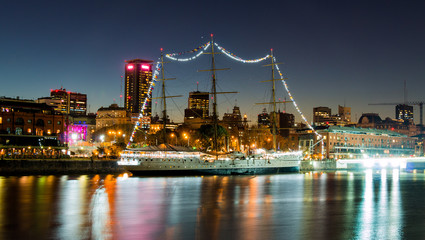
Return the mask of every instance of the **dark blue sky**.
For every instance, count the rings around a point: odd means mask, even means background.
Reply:
[[[208,41],[209,33],[214,33],[216,41],[227,49],[244,58],[255,58],[265,56],[272,47],[286,77],[288,84],[298,104],[311,122],[312,108],[318,106],[330,106],[336,113],[338,104],[352,107],[353,120],[357,121],[362,112],[378,112],[383,117],[394,117],[394,106],[367,106],[372,102],[403,102],[403,81],[407,81],[409,100],[424,100],[425,78],[425,1],[341,1],[251,1],[151,1],[15,1],[7,1],[0,5],[0,96],[29,98],[33,99],[50,95],[48,90],[63,87],[69,90],[87,94],[91,112],[95,112],[99,107],[112,104],[114,97],[119,104],[120,80],[126,59],[139,58],[157,60],[161,46],[168,52],[189,50]],[[220,114],[232,108],[236,100],[241,109],[253,121],[262,108],[253,103],[267,101],[270,95],[266,84],[258,82],[270,78],[270,71],[259,64],[249,65],[235,62],[223,56],[217,56],[218,67],[230,67],[231,71],[219,72],[219,86],[224,91],[240,91],[237,95],[220,96]],[[175,101],[180,110],[170,101],[171,115],[177,120],[181,120],[183,110],[186,106],[188,91],[196,89],[196,82],[200,81],[200,90],[210,89],[209,76],[196,70],[209,68],[210,60],[206,55],[194,63],[169,63],[166,74],[179,80],[167,82],[170,95],[184,94],[185,98]],[[285,98],[283,87],[279,85],[279,97]],[[295,114],[295,110],[288,104],[287,111]],[[418,122],[417,110],[415,106],[415,121]]]

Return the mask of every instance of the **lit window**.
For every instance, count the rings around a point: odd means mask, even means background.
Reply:
[[[2,117],[0,117],[0,124],[2,124]]]
[[[58,121],[57,124],[60,125],[61,123],[61,121]]]
[[[32,129],[30,128],[28,128],[27,132],[30,133],[32,132]]]
[[[29,118],[27,122],[29,123],[32,123],[32,120],[30,119]]]

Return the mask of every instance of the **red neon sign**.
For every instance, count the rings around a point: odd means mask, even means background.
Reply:
[[[132,65],[128,65],[127,68],[129,70],[131,70],[135,67]]]
[[[149,70],[150,68],[150,66],[148,65],[141,65],[141,68],[144,70]]]

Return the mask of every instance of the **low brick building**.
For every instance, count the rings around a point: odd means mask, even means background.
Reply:
[[[0,134],[25,135],[50,136],[56,136],[60,137],[64,134],[66,127],[66,117],[63,115],[54,111],[53,107],[49,106],[44,103],[37,103],[31,100],[22,100],[18,98],[15,99],[11,98],[0,98]]]

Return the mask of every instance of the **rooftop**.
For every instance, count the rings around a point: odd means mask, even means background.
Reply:
[[[396,137],[407,137],[407,135],[402,134],[388,130],[384,130],[367,128],[348,127],[336,126],[329,126],[329,128],[325,129],[317,130],[320,132],[331,132],[335,133],[339,132],[343,133],[362,134],[363,134],[384,135]]]

